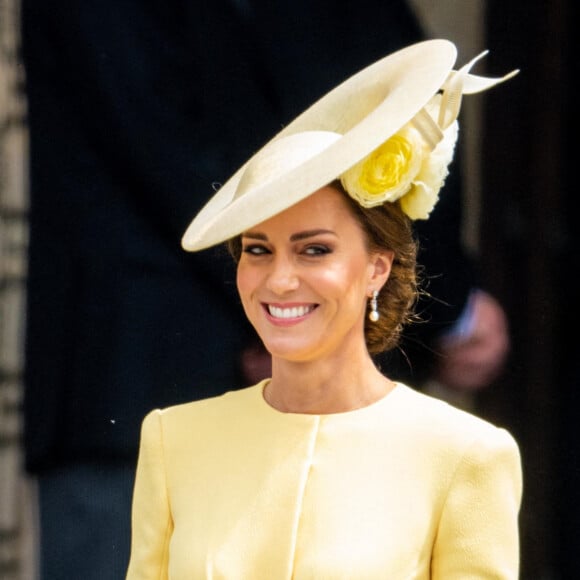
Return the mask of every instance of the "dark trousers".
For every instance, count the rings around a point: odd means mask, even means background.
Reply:
[[[40,580],[124,580],[126,573],[130,549],[130,518],[133,482],[135,469],[133,465],[109,465],[96,463],[76,465],[52,471],[39,477],[40,545]]]

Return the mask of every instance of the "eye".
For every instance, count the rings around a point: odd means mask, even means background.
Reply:
[[[268,249],[263,245],[259,244],[248,244],[242,246],[242,252],[248,254],[257,256],[266,254],[270,253]]]
[[[310,256],[315,256],[327,254],[333,251],[328,246],[321,244],[313,244],[306,247],[303,251],[306,254]]]

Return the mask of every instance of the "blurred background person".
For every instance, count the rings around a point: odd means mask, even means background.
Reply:
[[[326,0],[289,2],[217,0],[199,5],[184,1],[136,0],[98,2],[22,0],[22,34],[30,139],[30,234],[24,412],[26,469],[38,480],[42,578],[122,578],[128,559],[130,503],[140,423],[148,410],[215,394],[232,385],[245,386],[269,372],[269,360],[236,306],[233,269],[229,257],[211,250],[190,256],[178,244],[188,217],[197,212],[215,182],[222,182],[272,134],[336,83],[375,59],[426,36],[411,7],[402,1],[349,3]],[[413,385],[434,380],[457,389],[480,389],[501,371],[509,341],[502,307],[488,294],[473,291],[481,284],[460,242],[461,202],[460,182],[450,178],[433,217],[420,232],[432,299],[419,305],[426,322],[404,338],[402,353],[389,355],[380,363],[402,379],[411,374]],[[454,362],[464,338],[486,336],[485,344],[500,345],[494,358],[472,363],[467,372]],[[482,295],[500,322],[491,326],[499,333],[480,332]]]

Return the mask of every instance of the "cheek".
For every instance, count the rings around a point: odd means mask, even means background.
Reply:
[[[236,276],[236,284],[242,303],[245,303],[247,298],[249,297],[259,284],[259,277],[255,269],[249,268],[241,263],[238,266]]]
[[[334,267],[324,272],[320,272],[316,279],[312,279],[312,285],[318,289],[321,294],[325,294],[329,297],[333,296],[338,300],[342,300],[348,297],[366,293],[367,280],[366,269],[363,263],[355,261],[350,261],[344,263],[338,264]]]
[[[370,267],[368,260],[365,259],[365,255],[361,252],[361,256],[355,255],[340,263],[332,274],[335,279],[337,284],[342,284],[345,286],[351,287],[357,285],[364,285],[368,283]]]

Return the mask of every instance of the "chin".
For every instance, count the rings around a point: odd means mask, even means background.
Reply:
[[[271,357],[294,362],[304,362],[312,357],[313,345],[298,344],[294,340],[292,344],[282,341],[271,341],[269,342],[264,342],[266,348],[270,353]]]

